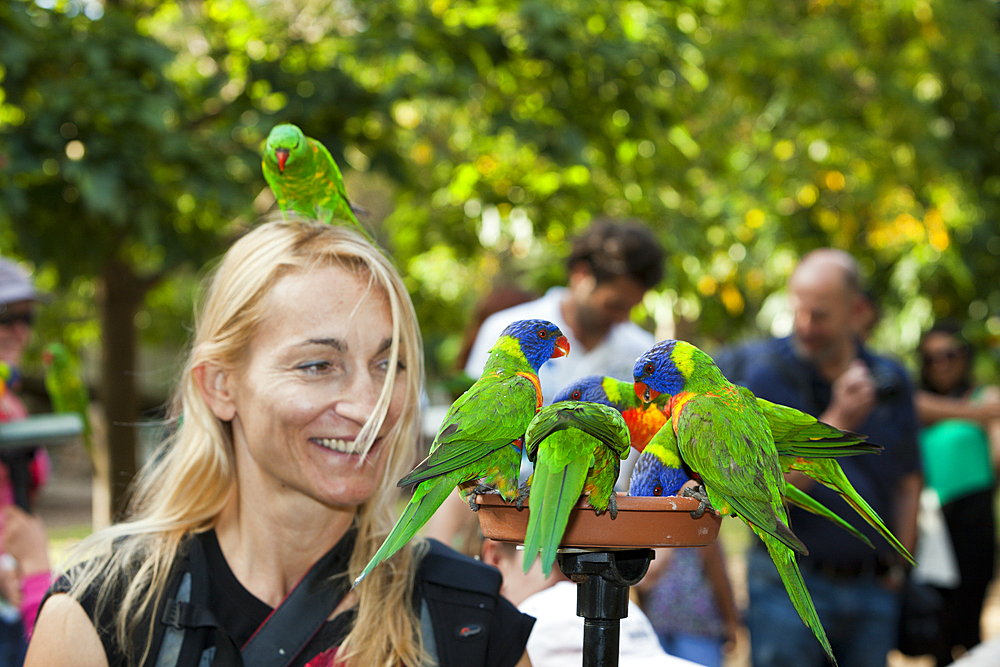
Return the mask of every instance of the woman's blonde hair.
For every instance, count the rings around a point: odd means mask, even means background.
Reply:
[[[180,543],[187,536],[210,529],[236,489],[233,443],[230,423],[217,419],[203,398],[195,380],[195,370],[209,362],[227,370],[239,367],[264,315],[264,297],[281,276],[334,264],[368,280],[368,289],[384,293],[390,306],[393,334],[389,368],[400,362],[405,368],[405,397],[399,418],[385,438],[389,450],[385,473],[372,497],[357,509],[357,539],[348,574],[353,582],[376,551],[394,523],[398,493],[394,483],[413,466],[419,432],[419,395],[423,380],[422,346],[414,309],[399,274],[384,255],[352,230],[304,220],[281,220],[261,224],[237,240],[209,278],[197,319],[191,348],[171,410],[178,428],[136,478],[128,520],[93,534],[79,546],[70,594],[78,597],[97,584],[97,618],[108,603],[114,605],[116,640],[128,656],[148,655],[151,639],[142,648],[131,644],[140,623],[150,622],[148,637],[152,637],[153,612],[161,602]],[[356,622],[337,656],[357,665],[419,665],[426,659],[411,598],[417,554],[406,547],[374,571],[356,590],[359,600]],[[387,413],[396,375],[390,372],[373,412],[358,437],[369,448]]]

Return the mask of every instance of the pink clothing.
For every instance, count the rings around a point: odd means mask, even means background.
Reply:
[[[42,600],[51,582],[51,572],[42,572],[25,577],[21,582],[22,598],[20,608],[25,635],[30,639],[36,617]],[[0,386],[0,423],[20,420],[27,418],[29,413],[20,398],[5,386]],[[37,490],[48,481],[51,470],[51,461],[45,449],[38,448],[28,467],[31,477],[31,486],[28,497],[33,497]],[[0,465],[0,509],[14,503],[14,490],[11,484],[7,465]],[[4,550],[0,544],[0,551]]]
[[[40,572],[23,578],[21,582],[22,601],[20,606],[22,621],[26,636],[30,640],[35,620],[41,603],[51,583],[51,572]]]

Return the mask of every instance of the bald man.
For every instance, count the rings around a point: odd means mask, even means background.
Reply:
[[[807,253],[795,269],[788,283],[788,297],[794,316],[793,335],[759,344],[746,359],[742,377],[730,378],[745,384],[759,397],[799,409],[838,427],[863,433],[885,449],[881,454],[839,459],[850,481],[912,553],[915,544],[918,501],[922,482],[916,439],[917,427],[909,379],[900,364],[867,350],[862,340],[869,313],[856,260],[844,251],[826,248]],[[817,516],[792,508],[789,523],[811,552],[797,561],[841,667],[885,667],[887,652],[894,647],[900,606],[899,591],[904,569],[896,553],[833,492],[800,474],[792,473],[788,479],[855,525],[873,541],[874,550]],[[828,664],[817,641],[797,616],[765,550],[753,547],[748,562],[749,607],[747,617],[755,667],[820,666]]]

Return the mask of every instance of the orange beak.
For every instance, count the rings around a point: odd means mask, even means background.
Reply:
[[[290,153],[288,149],[278,149],[275,151],[275,155],[278,165],[279,171],[283,172],[285,165]]]
[[[645,403],[651,403],[661,392],[652,389],[642,382],[638,381],[634,383],[634,389],[638,398]]]
[[[570,350],[570,345],[568,339],[564,335],[557,338],[551,358],[556,358],[568,355]]]

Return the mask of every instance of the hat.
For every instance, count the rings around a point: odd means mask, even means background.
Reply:
[[[5,304],[26,300],[39,301],[47,300],[47,295],[41,292],[35,288],[28,273],[17,263],[7,258],[0,257],[0,303]]]

